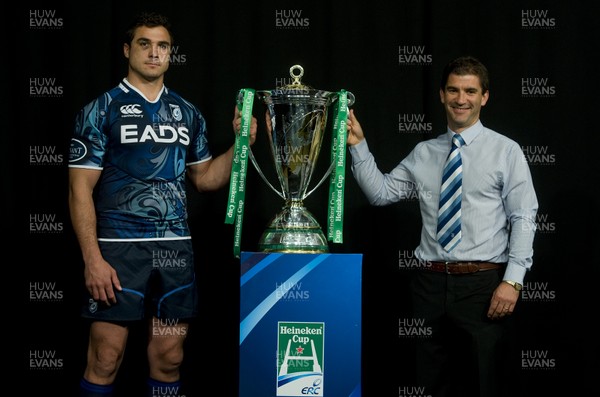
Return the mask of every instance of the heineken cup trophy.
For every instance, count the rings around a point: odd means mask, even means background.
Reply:
[[[290,68],[291,84],[271,90],[256,91],[256,96],[266,107],[266,125],[272,161],[280,187],[276,188],[266,177],[251,150],[249,154],[252,162],[258,172],[267,185],[285,201],[280,211],[271,219],[259,242],[259,250],[265,252],[318,253],[329,252],[327,241],[341,242],[341,231],[333,232],[328,230],[329,238],[326,238],[319,224],[302,202],[331,175],[333,170],[337,170],[337,178],[330,177],[330,207],[328,226],[333,225],[334,219],[343,216],[343,208],[340,202],[343,198],[343,191],[339,192],[340,184],[343,189],[346,130],[346,121],[348,109],[354,102],[354,96],[348,92],[331,92],[314,89],[300,82],[305,70],[299,65],[295,65]],[[332,138],[332,148],[331,165],[319,181],[309,190],[326,131],[329,107],[336,102],[338,106],[336,109],[333,129],[340,133]],[[337,203],[337,208],[332,207],[333,203]],[[333,191],[337,185],[338,193]]]

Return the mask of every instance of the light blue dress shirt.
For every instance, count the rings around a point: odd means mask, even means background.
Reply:
[[[485,127],[479,121],[461,133],[466,144],[460,148],[463,164],[462,211],[462,241],[450,252],[446,252],[436,239],[438,210],[441,180],[444,164],[451,147],[451,138],[454,133],[450,129],[438,137],[420,143],[390,172],[385,174],[380,171],[369,149],[366,139],[348,149],[352,158],[351,169],[357,182],[372,205],[382,206],[418,196],[422,221],[420,244],[415,251],[415,257],[427,261],[485,261],[508,264],[503,279],[522,283],[526,273],[532,266],[534,237],[538,204],[528,164],[520,146],[511,139]]]

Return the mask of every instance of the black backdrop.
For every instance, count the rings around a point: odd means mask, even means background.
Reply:
[[[122,54],[122,31],[133,13],[143,9],[165,12],[174,22],[177,45],[165,83],[198,106],[207,120],[212,151],[219,154],[233,143],[231,123],[237,91],[241,88],[269,89],[289,81],[289,66],[301,63],[305,71],[303,82],[317,88],[335,91],[344,88],[356,95],[354,107],[382,169],[389,170],[419,142],[445,131],[445,120],[437,90],[442,65],[457,55],[472,54],[487,64],[491,75],[490,99],[481,116],[484,124],[520,142],[528,158],[540,204],[533,266],[514,317],[516,328],[511,365],[515,396],[552,396],[560,386],[570,395],[590,395],[598,369],[598,334],[590,322],[597,310],[592,298],[600,264],[595,254],[597,215],[593,172],[598,139],[592,122],[597,103],[595,71],[590,60],[598,51],[595,2],[578,1],[421,1],[368,2],[275,0],[258,2],[222,1],[24,1],[20,2],[16,12],[4,14],[10,30],[4,33],[9,90],[3,119],[9,122],[2,147],[5,217],[9,223],[4,265],[9,270],[5,283],[18,298],[18,306],[10,300],[4,343],[19,340],[8,370],[24,380],[22,395],[55,394],[73,396],[84,365],[87,330],[78,317],[79,292],[83,282],[81,257],[70,226],[67,204],[67,150],[75,113],[90,100],[115,85],[125,75],[126,64]],[[406,287],[414,259],[412,251],[418,243],[420,223],[416,199],[384,208],[370,207],[347,170],[344,243],[330,246],[333,253],[363,253],[363,395],[406,396],[413,386],[412,338],[402,333],[403,325],[410,324]],[[224,224],[227,190],[206,194],[190,193],[189,202],[203,309],[189,336],[183,373],[191,388],[189,395],[237,396],[239,261],[233,257],[233,228]],[[250,169],[241,249],[253,252],[265,224],[282,202],[264,183],[254,169]],[[144,329],[134,329],[118,382],[132,396],[145,379]],[[327,188],[319,188],[304,202],[324,226]],[[254,147],[258,159],[268,155],[260,140]]]

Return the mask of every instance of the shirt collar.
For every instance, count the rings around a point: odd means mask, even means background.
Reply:
[[[460,133],[461,136],[465,142],[465,145],[469,145],[473,140],[482,133],[484,128],[480,120],[476,120],[478,121],[470,127],[466,129]],[[451,140],[455,132],[448,128],[447,129],[448,140]]]
[[[122,80],[121,86],[127,88],[128,90],[132,90],[136,92],[143,98],[148,102],[153,103],[155,103],[159,101],[163,93],[167,93],[168,95],[168,91],[164,83],[156,99],[153,101],[148,100],[145,95],[128,81],[126,77]]]

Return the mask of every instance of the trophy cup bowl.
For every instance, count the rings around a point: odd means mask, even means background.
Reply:
[[[271,90],[256,91],[256,95],[266,108],[266,122],[271,156],[279,183],[280,189],[275,188],[262,171],[250,149],[250,159],[262,178],[286,203],[270,221],[259,242],[259,250],[265,252],[309,253],[324,253],[329,252],[327,240],[319,224],[303,203],[304,199],[323,183],[333,170],[333,162],[317,184],[309,191],[309,185],[313,176],[322,145],[327,125],[328,108],[338,99],[338,93],[314,89],[301,83],[300,80],[303,75],[303,68],[299,65],[295,65],[290,68],[290,76],[294,79],[291,84]],[[354,103],[354,96],[348,92],[348,107]]]

